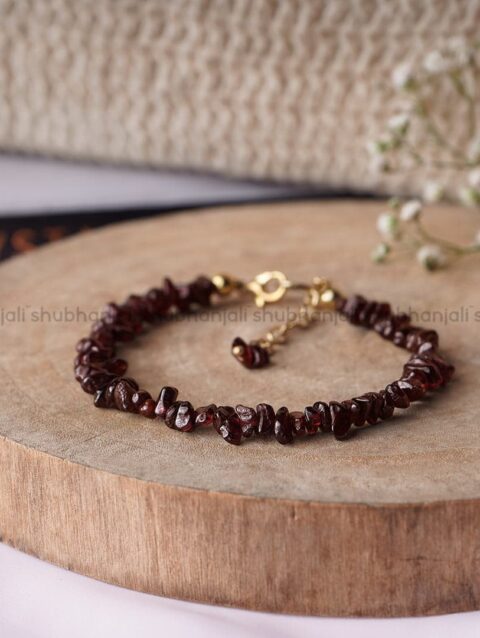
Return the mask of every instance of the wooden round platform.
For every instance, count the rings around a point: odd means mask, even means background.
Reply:
[[[81,235],[9,261],[0,268],[1,327],[0,462],[0,533],[3,541],[46,560],[96,578],[146,592],[216,604],[300,614],[381,616],[430,614],[480,608],[480,469],[479,314],[480,267],[473,257],[442,273],[427,275],[412,261],[401,260],[385,268],[370,264],[369,253],[376,240],[374,221],[383,204],[352,201],[251,206],[181,214],[114,226]],[[72,378],[74,347],[104,303],[159,284],[165,274],[178,281],[222,270],[246,278],[267,269],[281,269],[297,281],[324,274],[341,290],[389,300],[404,310],[419,311],[418,322],[438,329],[444,349],[457,366],[457,376],[447,390],[384,424],[366,429],[344,443],[325,435],[283,447],[270,440],[252,440],[239,447],[227,445],[214,431],[182,435],[138,416],[96,409]],[[297,409],[317,399],[342,399],[380,387],[398,376],[406,354],[374,335],[340,322],[325,321],[298,335],[278,353],[273,367],[252,373],[238,365],[228,352],[233,336],[257,337],[288,308],[271,306],[265,323],[256,316],[254,306],[230,307],[230,312],[170,323],[128,346],[129,372],[153,393],[168,381],[195,404],[267,401]],[[476,217],[450,209],[440,209],[434,218],[437,231],[466,240],[476,228]]]

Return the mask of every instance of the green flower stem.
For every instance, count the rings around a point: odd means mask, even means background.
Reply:
[[[394,169],[394,172],[400,172],[402,171],[407,173],[414,170],[419,166],[429,167],[436,169],[447,169],[461,172],[475,167],[479,165],[479,162],[467,161],[458,162],[443,160],[432,160],[427,162],[415,148],[415,147],[406,140],[402,144],[404,149],[407,151],[411,158],[415,161],[416,165],[415,167],[401,167],[399,166]]]
[[[456,158],[461,161],[458,163],[465,167],[468,161],[463,153],[448,141],[434,122],[429,111],[426,101],[419,96],[418,96],[417,101],[415,106],[418,116],[424,121],[427,131],[431,137],[439,147],[448,150],[453,157],[458,157]]]
[[[474,98],[468,91],[461,77],[458,72],[451,72],[449,75],[452,82],[458,94],[466,101],[468,106],[469,128],[469,137],[472,138],[475,136],[477,124],[476,121],[476,103]]]
[[[458,256],[461,256],[480,252],[480,245],[474,244],[466,246],[459,245],[444,239],[433,236],[427,231],[419,219],[415,220],[418,235],[426,242],[436,244],[441,246],[450,252]]]

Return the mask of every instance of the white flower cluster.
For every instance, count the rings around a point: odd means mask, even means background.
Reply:
[[[445,266],[448,262],[448,256],[442,247],[437,244],[428,244],[421,246],[417,253],[417,260],[428,270],[436,270]]]
[[[421,201],[417,199],[411,199],[402,204],[396,200],[392,200],[390,204],[391,210],[381,213],[377,219],[377,229],[384,240],[383,242],[376,246],[371,255],[373,261],[380,263],[385,261],[391,251],[391,247],[390,243],[401,240],[404,235],[408,235],[408,225],[419,221],[423,210],[423,206]],[[448,262],[448,254],[439,244],[416,242],[419,244],[416,253],[417,259],[427,270],[435,270],[444,267]]]
[[[468,177],[468,185],[460,190],[459,196],[461,201],[467,206],[480,206],[480,167],[476,168],[469,172]]]
[[[443,73],[453,72],[466,66],[471,62],[473,55],[473,50],[463,38],[452,38],[447,41],[442,49],[430,52],[424,59],[423,66],[426,72],[433,75]]]
[[[424,91],[428,92],[430,83],[438,76],[444,76],[455,86],[462,100],[473,100],[474,91],[470,97],[461,75],[478,67],[475,62],[475,54],[480,45],[470,45],[464,38],[451,38],[440,48],[427,54],[420,65],[415,66],[411,61],[403,62],[393,70],[391,79],[394,88],[401,93],[404,103],[398,112],[387,120],[385,133],[375,141],[366,144],[371,160],[371,168],[376,172],[394,172],[398,167],[411,168],[416,165],[425,165],[431,163],[423,155],[423,149],[415,149],[409,134],[413,124],[426,127],[425,123],[430,117],[430,113],[425,111]],[[480,163],[480,138],[474,138],[470,143],[464,162],[470,167]],[[462,191],[461,200],[478,204],[476,194],[469,188]],[[437,127],[432,125],[427,129],[432,133]],[[436,139],[437,143],[443,139],[441,133]],[[449,151],[448,144],[445,144],[445,151]],[[452,163],[458,162],[458,154]],[[397,152],[403,150],[403,157]]]
[[[388,120],[384,132],[377,140],[368,143],[367,148],[370,155],[372,167],[375,171],[393,172],[415,168],[455,171],[466,178],[466,184],[458,193],[458,197],[464,205],[480,207],[480,104],[477,97],[480,86],[480,61],[475,57],[480,48],[480,41],[470,46],[463,38],[454,38],[447,41],[444,46],[427,54],[419,66],[415,66],[410,62],[405,62],[394,69],[391,77],[393,86],[401,95],[402,104]],[[376,263],[385,262],[396,245],[415,254],[418,261],[428,270],[435,270],[443,267],[459,256],[480,252],[480,231],[472,243],[465,246],[457,245],[451,241],[433,237],[423,225],[422,220],[423,205],[421,199],[412,199],[403,203],[396,199],[390,201],[390,210],[382,213],[377,220],[377,229],[383,240],[372,252],[371,257]],[[470,140],[463,149],[454,147],[449,140],[449,131],[435,112],[436,104],[431,98],[432,88],[439,82],[447,82],[456,92],[456,97],[465,107],[468,117],[467,122]],[[423,202],[435,202],[441,200],[447,191],[441,183],[429,181],[424,186],[422,197]],[[423,132],[425,139],[434,145],[435,153],[429,153],[424,144],[419,145],[416,132]]]

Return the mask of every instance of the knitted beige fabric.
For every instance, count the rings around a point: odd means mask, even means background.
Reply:
[[[450,36],[473,36],[480,30],[480,0],[206,0],[0,0],[0,148],[69,157],[204,170],[251,177],[313,182],[337,187],[384,188],[391,183],[371,172],[365,149],[366,140],[377,133],[390,113],[389,86],[392,69],[406,58],[418,58]],[[414,175],[394,179],[393,185],[415,191],[424,177],[418,170]],[[450,134],[455,142],[463,135],[464,118],[456,118]],[[438,95],[439,103],[454,108],[447,95]]]

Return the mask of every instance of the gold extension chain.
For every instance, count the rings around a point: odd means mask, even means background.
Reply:
[[[282,271],[267,271],[257,275],[251,282],[246,283],[227,275],[215,275],[212,279],[220,295],[226,296],[238,291],[253,293],[256,305],[261,308],[268,304],[279,302],[288,290],[302,290],[306,293],[302,304],[296,314],[292,318],[285,322],[272,327],[264,336],[251,342],[271,352],[278,345],[285,343],[291,331],[299,328],[304,329],[310,326],[319,317],[318,310],[334,309],[336,293],[326,278],[315,277],[310,284],[296,283],[291,282]]]

